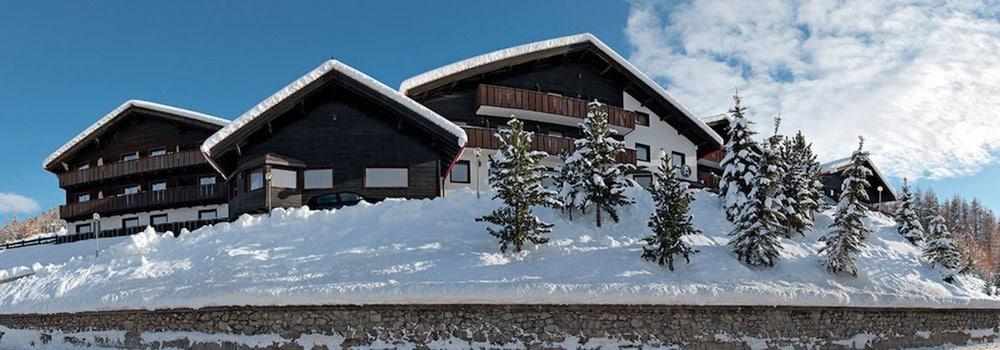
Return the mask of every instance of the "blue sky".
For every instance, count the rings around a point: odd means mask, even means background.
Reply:
[[[526,42],[582,32],[592,32],[628,58],[640,41],[627,29],[636,12],[627,2],[524,1],[503,4],[471,1],[394,3],[378,1],[326,2],[54,2],[34,1],[0,3],[0,121],[0,147],[6,150],[0,170],[0,194],[16,194],[36,200],[42,209],[62,204],[64,197],[53,175],[42,170],[40,163],[49,153],[127,99],[137,98],[173,105],[231,119],[324,60],[334,57],[394,87],[406,77],[470,56]],[[990,184],[1000,173],[998,166],[987,166],[972,176],[920,182],[946,194],[978,195],[994,208],[1000,209],[1000,190]],[[18,210],[24,206],[0,203],[0,211]],[[675,80],[651,73],[662,81]]]

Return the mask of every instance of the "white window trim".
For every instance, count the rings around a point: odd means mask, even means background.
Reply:
[[[377,189],[391,189],[395,188],[402,189],[409,188],[409,168],[407,167],[376,166],[365,167],[364,180],[364,188]],[[384,185],[372,186],[369,182],[369,171],[372,170],[403,170],[405,173],[405,177],[404,179],[405,183],[401,186],[388,186]]]

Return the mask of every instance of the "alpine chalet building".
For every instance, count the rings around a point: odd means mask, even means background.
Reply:
[[[579,126],[587,115],[588,102],[597,100],[605,105],[611,126],[625,143],[627,151],[618,157],[621,162],[635,164],[647,170],[631,176],[644,187],[652,183],[651,171],[659,166],[658,156],[662,151],[687,181],[698,181],[697,159],[722,147],[722,138],[637,68],[591,34],[581,34],[532,43],[492,52],[444,66],[411,78],[401,84],[400,91],[463,128],[468,135],[468,143],[445,183],[446,192],[467,186],[482,190],[487,189],[488,159],[500,145],[493,136],[513,116],[523,121],[526,130],[534,132],[533,149],[551,154],[543,163],[554,170],[560,162],[559,156],[574,152],[574,139],[582,136]]]
[[[216,222],[227,215],[225,185],[197,148],[207,137],[227,124],[227,120],[191,111],[146,101],[130,100],[118,107],[52,153],[43,163],[43,168],[57,175],[59,184],[66,194],[66,204],[60,207],[60,217],[67,222],[69,232],[87,234],[95,229],[93,217],[97,214],[100,218],[100,229],[104,235],[132,234],[150,226],[161,232],[169,230],[178,233],[181,228],[194,229],[204,224]]]

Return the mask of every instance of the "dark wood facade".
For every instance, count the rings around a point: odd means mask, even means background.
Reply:
[[[531,149],[533,151],[543,151],[551,155],[567,155],[572,154],[575,150],[575,139],[563,137],[558,137],[541,134],[533,134]],[[473,127],[463,127],[468,137],[467,148],[500,149],[501,143],[495,136],[498,131],[497,129],[493,129]],[[618,156],[618,162],[625,164],[630,164],[635,165],[637,161],[636,156],[636,151],[631,149],[626,149],[626,151]]]
[[[866,165],[873,173],[866,178],[869,184],[867,191],[869,200],[864,203],[873,204],[896,201],[896,197],[891,185],[882,178],[877,175],[877,171],[869,160]],[[821,179],[824,195],[835,201],[839,199],[843,182],[845,179],[843,172],[844,168],[825,170],[821,175]],[[881,187],[882,191],[877,190]]]
[[[457,136],[442,135],[438,125],[430,124],[415,111],[404,108],[396,101],[333,69],[316,81],[270,108],[251,122],[236,130],[211,150],[212,158],[229,180],[229,205],[231,218],[246,213],[264,213],[272,208],[304,206],[313,196],[337,192],[357,192],[372,202],[388,198],[432,198],[440,195],[443,175],[461,150],[457,145]],[[406,185],[397,187],[375,186],[366,182],[366,172],[385,168],[406,169]],[[332,186],[306,189],[306,171],[332,169]],[[278,171],[285,173],[294,172],[294,184],[277,185],[275,178]],[[260,181],[256,174],[264,174],[263,185],[256,189],[254,184]]]
[[[95,213],[105,216],[126,214],[145,211],[170,209],[195,205],[224,204],[226,199],[221,179],[197,149],[203,140],[222,127],[220,125],[149,109],[133,106],[125,109],[116,117],[79,142],[47,166],[48,170],[56,174],[60,185],[66,192],[66,204],[60,207],[61,218],[68,221],[87,220]],[[125,193],[134,186],[138,186],[138,193]]]

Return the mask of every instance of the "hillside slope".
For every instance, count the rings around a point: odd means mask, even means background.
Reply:
[[[0,313],[11,313],[258,304],[474,303],[628,303],[965,307],[1000,307],[1000,300],[981,294],[983,281],[964,276],[954,285],[941,282],[941,275],[919,260],[919,250],[897,235],[889,218],[874,214],[870,222],[875,231],[858,258],[861,275],[855,278],[830,276],[818,265],[817,240],[831,220],[826,214],[818,216],[816,230],[803,237],[783,241],[782,259],[774,268],[754,269],[741,264],[728,252],[729,226],[714,194],[698,190],[692,208],[696,225],[705,233],[687,238],[699,252],[673,272],[640,258],[643,236],[647,234],[646,220],[653,207],[648,192],[633,190],[637,204],[622,212],[622,222],[595,230],[590,215],[572,222],[555,210],[537,209],[542,219],[556,224],[549,243],[518,254],[500,254],[497,243],[474,218],[490,211],[498,204],[467,191],[432,200],[392,200],[333,211],[275,210],[270,217],[244,217],[231,224],[221,224],[175,237],[147,232],[115,244],[95,259],[92,253],[92,241],[80,242],[87,250],[68,245],[46,246],[44,254],[17,254],[18,250],[0,251],[0,275],[31,268],[36,275],[0,286]]]

